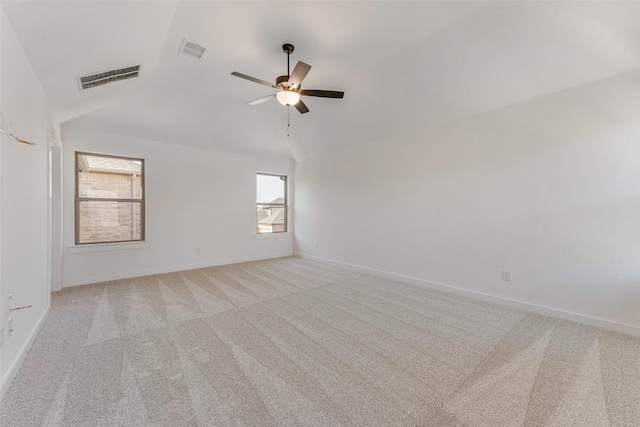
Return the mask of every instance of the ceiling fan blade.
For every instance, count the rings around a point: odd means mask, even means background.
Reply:
[[[306,76],[311,68],[311,66],[303,62],[299,61],[294,68],[289,78],[288,82],[290,86],[289,87],[294,89],[299,87],[302,81]]]
[[[253,77],[240,73],[237,72],[233,72],[230,74],[250,81],[251,81],[267,86],[278,89],[278,87],[273,84]]]
[[[300,95],[309,96],[321,97],[332,98],[337,98],[342,99],[344,96],[344,92],[335,91],[319,90],[300,90],[299,93]]]
[[[294,105],[298,111],[302,114],[309,112],[309,110],[302,100],[300,100]]]
[[[247,103],[250,105],[255,105],[263,103],[277,96],[275,95],[277,94],[272,94],[254,100]]]

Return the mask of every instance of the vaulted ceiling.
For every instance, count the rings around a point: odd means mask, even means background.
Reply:
[[[348,2],[88,1],[2,1],[2,6],[49,98],[58,120],[64,125],[212,149],[265,156],[301,158],[390,136],[405,129],[433,126],[640,69],[640,2],[456,2]],[[287,138],[287,108],[274,101],[250,107],[246,102],[274,92],[270,89],[230,75],[233,70],[269,81],[286,73],[286,58],[281,44],[293,43],[292,65],[301,60],[313,66],[302,87],[345,91],[344,100],[304,98],[311,113],[300,115],[293,107],[290,112],[291,131]],[[142,63],[140,77],[83,91],[78,88],[78,76]],[[184,38],[207,48],[201,60],[178,51]]]

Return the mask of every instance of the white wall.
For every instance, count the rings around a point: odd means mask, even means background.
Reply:
[[[10,119],[17,136],[36,143],[36,146],[25,146],[0,133],[0,325],[5,325],[9,317],[13,317],[13,331],[9,336],[8,327],[4,329],[4,344],[0,349],[0,397],[4,394],[17,370],[37,331],[46,317],[50,304],[47,262],[48,176],[48,135],[50,111],[46,96],[15,34],[13,28],[0,7],[0,70],[0,110],[4,112],[6,128]],[[15,306],[33,305],[31,309],[9,312],[6,297],[12,293]]]
[[[430,282],[513,300],[556,310],[551,312],[566,317],[632,333],[640,333],[640,73],[636,72],[545,96],[461,120],[439,128],[421,129],[418,122],[412,129],[398,130],[394,140],[364,141],[356,148],[298,162],[295,171],[296,253],[403,276],[414,282]],[[512,270],[513,282],[501,281],[501,269]]]
[[[292,254],[292,234],[255,238],[256,216],[256,172],[280,173],[292,176],[293,160],[264,159],[155,141],[94,132],[63,126],[64,156],[63,164],[64,222],[63,287],[129,277],[288,255]],[[146,224],[146,239],[149,243],[148,247],[98,252],[70,253],[69,248],[74,246],[74,151],[84,151],[145,158]]]

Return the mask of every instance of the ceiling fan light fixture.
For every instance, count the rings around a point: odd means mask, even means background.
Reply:
[[[292,106],[298,103],[300,99],[300,94],[293,91],[284,90],[277,93],[276,96],[279,102],[283,105],[288,106],[286,107]]]

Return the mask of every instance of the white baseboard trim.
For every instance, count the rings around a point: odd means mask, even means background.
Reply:
[[[160,274],[210,267],[260,260],[291,256],[294,254],[290,251],[280,253],[250,257],[243,257],[233,258],[176,266],[125,272],[118,272],[111,274],[101,275],[68,280],[63,280],[62,288],[98,283],[108,281],[124,279]]]
[[[50,304],[39,319],[35,327],[30,334],[27,340],[20,350],[17,356],[12,363],[4,378],[3,377],[0,386],[0,402],[1,402],[6,392],[9,388],[24,360],[45,322],[51,310]]]
[[[535,313],[578,323],[625,334],[640,337],[640,327],[567,311],[503,297],[466,289],[396,274],[327,259],[302,253],[295,252],[294,256],[311,259],[320,262],[352,269],[361,272],[371,274],[390,279],[445,291],[477,299],[501,304]]]

